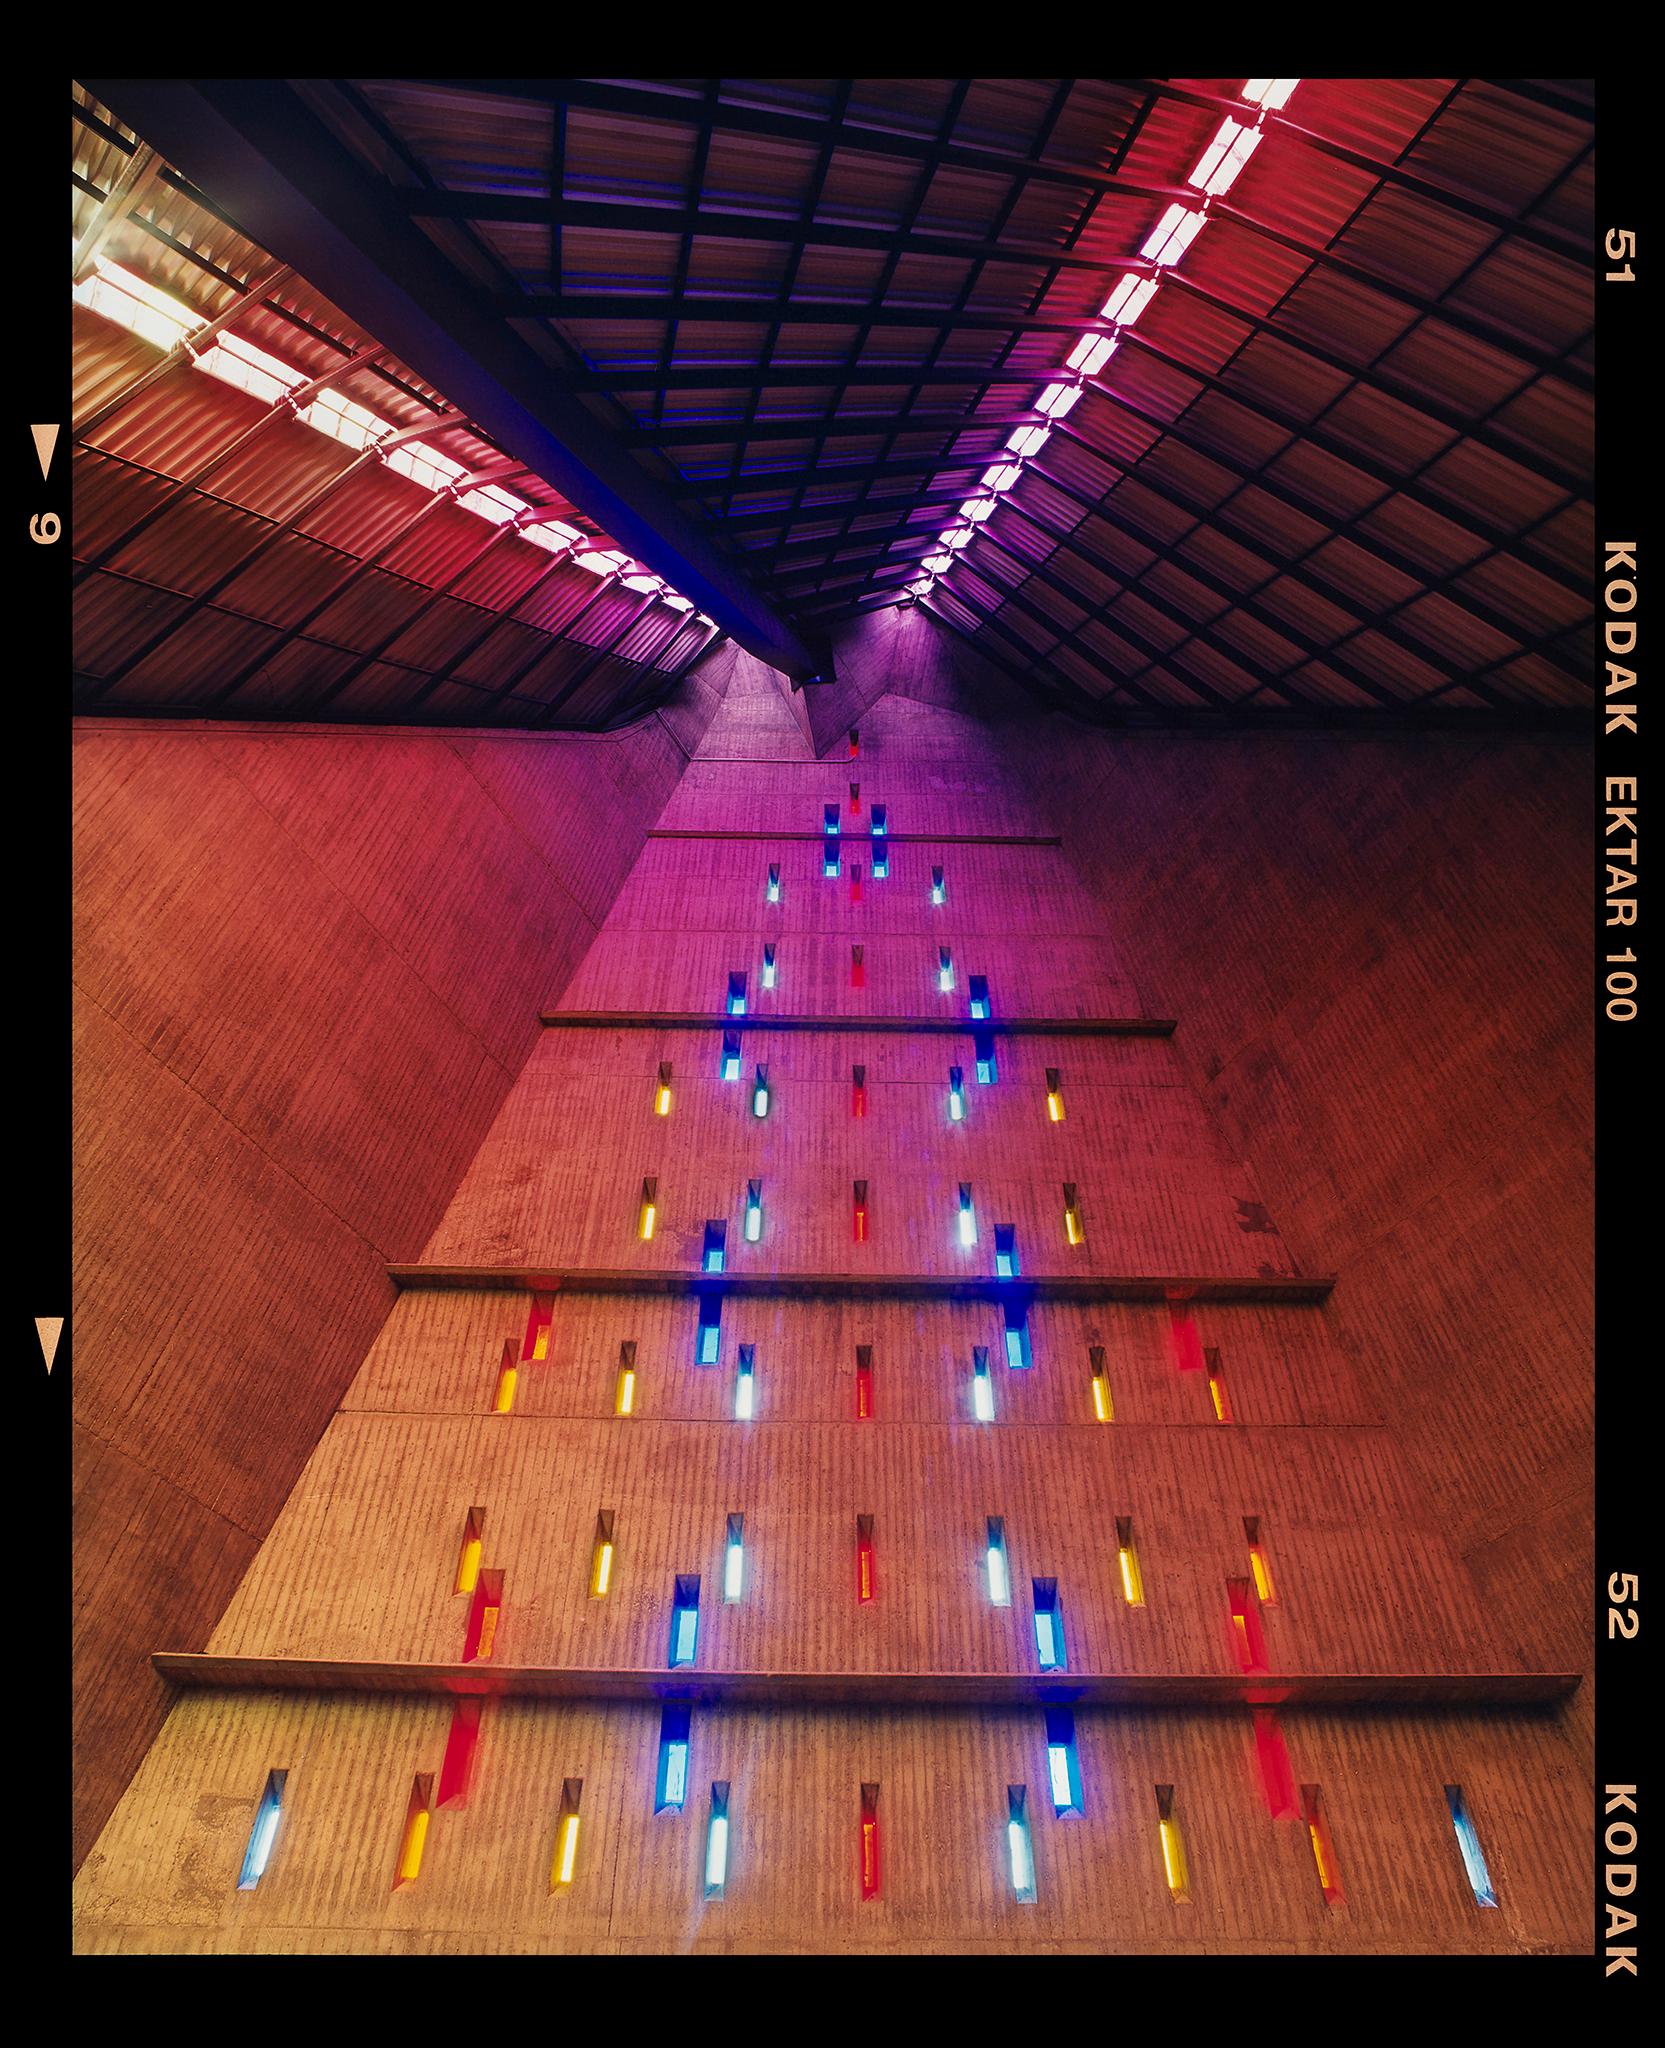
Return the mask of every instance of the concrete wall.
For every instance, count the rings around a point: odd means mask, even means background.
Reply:
[[[75,727],[75,1514],[76,1858],[79,1863],[160,1724],[166,1701],[146,1661],[153,1648],[201,1647],[299,1474],[393,1300],[383,1263],[420,1249],[538,1036],[537,1015],[582,958],[721,694],[708,679],[674,713],[614,736],[541,738],[83,720]]]
[[[841,1297],[835,1282],[818,1300],[731,1299],[716,1366],[696,1365],[686,1296],[556,1295],[546,1358],[523,1365],[513,1412],[492,1412],[498,1359],[526,1325],[526,1296],[477,1288],[401,1296],[211,1640],[216,1654],[445,1663],[460,1657],[469,1601],[453,1589],[467,1511],[485,1509],[483,1565],[505,1574],[493,1678],[545,1665],[663,1674],[672,1575],[701,1573],[701,1670],[969,1674],[1033,1671],[1031,1575],[1057,1578],[1074,1672],[1229,1676],[1237,1666],[1224,1582],[1249,1571],[1243,1515],[1259,1514],[1278,1595],[1262,1616],[1274,1669],[1325,1674],[1503,1672],[1538,1659],[1500,1633],[1400,1444],[1417,1438],[1372,1395],[1359,1325],[1322,1306],[1196,1305],[1196,1338],[1219,1351],[1232,1409],[1221,1421],[1161,1302],[1045,1303],[1033,1313],[1034,1366],[1010,1371],[990,1306]],[[1300,1821],[1267,1812],[1247,1712],[1078,1710],[1086,1812],[1051,1814],[1041,1716],[955,1709],[697,1710],[687,1810],[654,1815],[652,1708],[490,1703],[468,1800],[438,1813],[422,1880],[391,1887],[412,1774],[437,1769],[447,1733],[444,1700],[185,1694],[81,1874],[77,1941],[85,1950],[1262,1950],[1575,1950],[1587,1938],[1588,1791],[1561,1717],[1498,1711],[1284,1715],[1296,1781],[1321,1785],[1347,1904],[1325,1905]],[[1011,1037],[960,1128],[945,1116],[950,1039],[872,1031],[873,1018],[965,1009],[929,987],[940,925],[1006,1017],[1125,1003],[1151,965],[1162,903],[1116,899],[1098,847],[1141,841],[926,685],[862,708],[862,803],[887,802],[893,831],[1046,833],[1048,811],[1093,846],[1078,874],[1064,848],[896,842],[886,883],[823,879],[798,840],[855,771],[821,760],[767,673],[735,661],[723,706],[662,818],[666,829],[759,836],[649,841],[568,991],[568,1007],[720,1007],[727,972],[779,944],[778,1006],[836,1013],[847,1029],[791,1035],[748,1008],[746,1062],[767,1055],[776,1098],[760,1126],[706,1037],[637,1024],[544,1032],[423,1252],[430,1262],[696,1269],[704,1218],[727,1216],[733,1272],[958,1273],[953,1185],[987,1188],[977,1266],[992,1268],[992,1226],[1015,1220],[1026,1273],[1260,1275],[1370,1262],[1372,1237],[1289,1236],[1243,1132],[1199,1104],[1178,1039]],[[233,1887],[255,1800],[272,1766],[292,1774],[280,1862],[252,1895]],[[1463,1784],[1499,1881],[1501,1911],[1478,1908],[1464,1884],[1442,1789]],[[1040,1898],[1019,1907],[1002,1873],[1008,1784],[1029,1785]],[[698,1877],[706,1792],[731,1782],[735,1837],[728,1896],[705,1902]],[[571,1890],[550,1890],[555,1788],[584,1778],[585,1862]],[[882,1899],[859,1898],[855,1825],[861,1781],[878,1779],[888,1847]],[[1156,1785],[1172,1784],[1193,1867],[1192,1899],[1169,1897],[1155,1825]],[[1015,1598],[991,1607],[979,1556],[988,1514],[1005,1516]],[[717,1600],[726,1515],[746,1514],[750,1578],[738,1606]],[[605,1600],[590,1598],[588,1564],[597,1510],[614,1513],[618,1573]],[[1363,1051],[1314,1087],[1313,1118],[1374,1085]],[[1428,1276],[1395,1297],[1406,1314],[1452,1290],[1449,1246],[1422,1248]],[[995,1421],[970,1419],[968,1351],[981,1341],[995,1359]],[[855,1600],[853,1522],[873,1515],[878,1596]],[[1124,1599],[1112,1531],[1131,1515],[1147,1597]],[[738,1343],[757,1346],[756,1420],[731,1416]],[[645,1245],[633,1230],[641,1174],[658,1175],[664,1229]],[[744,1181],[762,1173],[767,1224],[755,1249],[739,1236]],[[1093,1418],[1089,1344],[1110,1359],[1116,1419]],[[613,1412],[619,1344],[637,1344],[637,1408]],[[874,1413],[855,1414],[855,1345],[874,1346]],[[870,1180],[871,1235],[854,1244],[847,1203],[854,1175]],[[1060,1183],[1080,1184],[1087,1241],[1066,1243]],[[1165,847],[1174,913],[1192,868],[1176,838]],[[1066,1119],[1046,1114],[1045,1065],[1063,1067]],[[868,1065],[868,1115],[851,1115],[848,1064]],[[1497,1263],[1493,1285],[1528,1303],[1534,1278]],[[653,1114],[655,1072],[674,1061],[673,1113]],[[940,847],[950,900],[932,909],[927,875]],[[867,951],[868,986],[849,986],[850,943]],[[783,900],[765,905],[765,865],[780,858]]]

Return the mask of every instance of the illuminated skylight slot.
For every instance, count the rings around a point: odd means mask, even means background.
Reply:
[[[1219,1350],[1214,1347],[1204,1347],[1204,1358],[1208,1386],[1215,1417],[1219,1422],[1228,1422],[1232,1419],[1230,1405],[1224,1383]]]
[[[1050,419],[1057,420],[1064,418],[1075,406],[1082,395],[1082,387],[1075,383],[1057,382],[1046,387],[1037,402],[1037,410]]]
[[[744,1215],[744,1233],[746,1241],[754,1243],[760,1240],[763,1217],[761,1194],[761,1179],[754,1178],[748,1181]],[[766,1084],[760,1078],[759,1089],[764,1097],[764,1109],[757,1112],[760,1116],[766,1112],[767,1104]]]
[[[1017,427],[1008,439],[1007,447],[1021,457],[1033,456],[1046,444],[1049,431],[1046,427],[1038,425]]]
[[[952,992],[954,985],[954,977],[952,964],[951,951],[948,947],[940,947],[939,952],[938,980],[939,992],[945,993]]]
[[[639,1215],[639,1236],[642,1241],[652,1241],[655,1232],[657,1215],[657,1183],[655,1177],[650,1176],[643,1179]]]
[[[1100,317],[1111,320],[1124,328],[1133,326],[1158,290],[1160,282],[1159,278],[1126,272],[1101,309]]]
[[[1444,1788],[1466,1875],[1477,1905],[1496,1908],[1498,1902],[1483,1852],[1460,1785],[1448,1785]]]
[[[501,1612],[504,1572],[500,1569],[485,1569],[480,1572],[471,1604],[465,1636],[462,1662],[489,1661],[492,1655]]]
[[[193,366],[271,405],[307,381],[303,374],[229,331],[222,331],[208,349],[194,358]]]
[[[872,837],[877,838],[886,836],[888,828],[887,823],[887,806],[880,804],[876,804],[871,807],[870,828]]]
[[[668,1704],[662,1709],[661,1728],[655,1786],[655,1812],[682,1811],[686,1796],[689,1758],[691,1709],[687,1704]]]
[[[959,507],[959,516],[975,525],[985,522],[996,510],[996,500],[992,497],[969,498]]]
[[[655,1114],[665,1116],[670,1113],[672,1105],[672,1063],[667,1061],[659,1064],[654,1106]]]
[[[1055,1578],[1037,1578],[1032,1581],[1034,1628],[1039,1666],[1044,1671],[1066,1669],[1066,1651],[1062,1612]]]
[[[868,1200],[868,1181],[858,1180],[853,1183],[854,1196],[853,1211],[854,1237],[857,1243],[867,1242],[869,1217]],[[864,1099],[865,1089],[858,1091]],[[863,1110],[858,1109],[857,1114],[864,1114]]]
[[[770,1094],[767,1076],[767,1063],[759,1063],[755,1070],[752,1098],[752,1113],[756,1119],[765,1119],[769,1113],[770,1101]]]
[[[1173,1786],[1159,1784],[1155,1789],[1158,1813],[1159,1835],[1165,1879],[1172,1898],[1177,1902],[1188,1901],[1190,1894],[1189,1872],[1182,1832],[1174,1812]]]
[[[724,1031],[723,1035],[720,1065],[720,1076],[726,1082],[738,1081],[740,1077],[741,1052],[739,1032]]]
[[[1021,1301],[1009,1300],[1003,1303],[1005,1356],[1010,1370],[1028,1370],[1032,1365],[1032,1353],[1028,1324],[1027,1305]]]
[[[1008,1810],[1007,1839],[1009,1874],[1014,1897],[1019,1903],[1034,1903],[1036,1899],[1035,1869],[1026,1808],[1026,1785],[1008,1785]]]
[[[547,1360],[553,1309],[553,1294],[535,1292],[531,1300],[527,1327],[522,1346],[521,1362],[541,1362]]]
[[[404,1826],[393,1889],[397,1890],[415,1881],[419,1875],[431,1817],[434,1775],[425,1773],[414,1777]]]
[[[1209,197],[1219,196],[1228,190],[1261,140],[1260,131],[1227,117],[1186,181],[1201,190]]]
[[[1107,362],[1118,346],[1115,338],[1094,333],[1082,335],[1067,360],[1067,367],[1086,376],[1093,376]]]
[[[768,868],[766,888],[766,901],[771,904],[779,904],[781,899],[780,867],[778,863],[771,863]]]
[[[995,1232],[995,1267],[997,1278],[1012,1278],[1018,1276],[1020,1269],[1019,1257],[1015,1242],[1015,1227],[1010,1225],[997,1225]]]
[[[994,1397],[987,1348],[980,1346],[973,1349],[972,1406],[974,1418],[980,1422],[990,1422],[995,1418]]]
[[[965,1104],[963,1080],[963,1069],[958,1066],[950,1066],[949,1074],[948,1112],[951,1122],[963,1121],[965,1114]]]
[[[1077,1184],[1065,1182],[1063,1186],[1064,1218],[1067,1242],[1072,1246],[1078,1246],[1084,1242],[1084,1230],[1081,1217]]]
[[[726,1221],[721,1219],[707,1220],[705,1225],[702,1251],[701,1270],[707,1273],[720,1273],[724,1270],[726,1255]]]
[[[1248,1546],[1252,1577],[1257,1598],[1262,1605],[1275,1604],[1275,1597],[1273,1583],[1261,1538],[1258,1516],[1244,1516],[1244,1528]]]
[[[697,1648],[699,1575],[676,1575],[674,1582],[673,1602],[668,1661],[671,1669],[694,1664]]]
[[[851,1112],[853,1117],[864,1118],[867,1110],[866,1071],[864,1064],[854,1064],[852,1068],[852,1081]]]
[[[299,422],[356,450],[362,450],[395,430],[391,424],[357,403],[346,399],[335,389],[326,389],[296,415]]]
[[[703,1365],[717,1364],[720,1353],[721,1296],[715,1289],[701,1292],[699,1300],[699,1314],[696,1338],[696,1363]]]
[[[582,1779],[565,1779],[556,1824],[554,1849],[551,1868],[551,1891],[571,1885],[574,1877],[580,1830],[579,1807],[583,1783]]]
[[[620,1364],[615,1397],[615,1413],[622,1418],[634,1413],[636,1388],[636,1341],[627,1339],[620,1345]]]
[[[461,507],[495,524],[501,525],[532,509],[528,503],[495,485],[487,484],[462,494],[457,501]]]
[[[998,1080],[998,1066],[993,1033],[987,1032],[973,1033],[975,1074],[979,1084],[988,1085]]]
[[[464,467],[423,442],[411,442],[389,450],[383,458],[389,469],[433,493],[445,490],[466,473]]]
[[[480,1568],[482,1552],[484,1508],[471,1506],[467,1513],[454,1584],[454,1594],[470,1594],[475,1590]]]
[[[620,552],[591,549],[575,555],[575,565],[589,573],[601,576],[616,574],[631,567],[631,558]]]
[[[851,948],[851,988],[864,988],[866,984],[864,953],[864,945],[855,942]],[[855,892],[859,894],[860,872],[859,866],[853,866],[852,875]]]
[[[761,976],[762,986],[765,990],[772,990],[776,987],[777,971],[776,942],[765,942],[763,949],[763,959]]]
[[[1058,1123],[1064,1121],[1065,1113],[1061,1084],[1061,1074],[1058,1068],[1048,1067],[1045,1072],[1048,1117],[1051,1122]]]
[[[521,538],[546,551],[559,555],[569,553],[575,541],[582,537],[573,529],[565,527],[559,522],[546,520],[528,524],[521,528]],[[690,601],[667,592],[664,601],[675,609],[690,609]]]
[[[1268,1661],[1258,1604],[1249,1579],[1232,1577],[1226,1582],[1234,1648],[1242,1669],[1250,1673],[1266,1671]]]
[[[1091,1392],[1095,1419],[1102,1424],[1113,1421],[1113,1402],[1106,1368],[1105,1349],[1102,1345],[1089,1346]]]
[[[874,1599],[876,1590],[873,1533],[873,1515],[868,1514],[856,1516],[856,1575],[858,1604],[866,1604]]]
[[[1144,1605],[1142,1576],[1134,1543],[1131,1517],[1116,1517],[1116,1524],[1119,1566],[1124,1599],[1128,1605],[1137,1606]]]
[[[943,866],[934,865],[931,872],[931,902],[934,907],[941,907],[946,902],[946,886]]]
[[[704,1875],[704,1896],[707,1901],[719,1900],[724,1896],[728,1862],[729,1826],[729,1782],[713,1782],[707,1830]]]
[[[1078,1815],[1083,1812],[1083,1794],[1073,1716],[1068,1710],[1050,1707],[1044,1710],[1049,1785],[1055,1816]]]
[[[1263,78],[1246,80],[1241,97],[1247,102],[1261,106],[1266,111],[1274,111],[1284,106],[1299,83],[1299,79],[1272,79]]]
[[[1167,267],[1177,262],[1205,223],[1206,215],[1188,209],[1177,201],[1167,209],[1158,225],[1141,248],[1141,255]]]
[[[165,294],[140,277],[102,257],[94,257],[94,270],[74,287],[72,298],[165,351],[171,351],[187,336],[207,323],[205,316]]]
[[[493,1400],[493,1413],[507,1413],[512,1411],[518,1380],[515,1348],[512,1338],[504,1342]]]
[[[880,1888],[880,1852],[877,1807],[879,1787],[876,1782],[863,1782],[860,1793],[860,1880],[861,1896],[864,1900],[878,1895]]]
[[[589,1595],[593,1599],[601,1599],[607,1596],[611,1584],[614,1556],[614,1511],[600,1511],[597,1516],[593,1540]]]
[[[985,1552],[988,1594],[991,1606],[1005,1608],[1011,1605],[1011,1586],[1003,1517],[988,1517],[986,1525],[986,1541]]]
[[[980,975],[971,975],[969,982],[970,1013],[973,1019],[987,1020],[991,1013],[987,977]]]
[[[727,1518],[723,1590],[724,1603],[738,1603],[742,1599],[744,1568],[743,1514],[730,1514]]]
[[[478,1742],[479,1723],[482,1701],[477,1697],[459,1698],[454,1705],[439,1778],[437,1801],[439,1807],[459,1807],[464,1803],[471,1783],[473,1766]]]
[[[982,475],[980,482],[984,489],[998,494],[1006,491],[1016,482],[1022,472],[1020,463],[995,464]]]
[[[1313,1855],[1321,1892],[1327,1906],[1343,1903],[1338,1865],[1318,1785],[1304,1785],[1301,1789],[1301,1809]]]
[[[735,1016],[744,1015],[746,1011],[746,992],[747,976],[744,970],[734,970],[728,974],[727,1013]]]
[[[747,1421],[753,1419],[755,1408],[755,1346],[750,1344],[741,1344],[738,1349],[734,1415],[736,1420]]]
[[[237,1884],[238,1890],[252,1890],[258,1885],[268,1866],[276,1840],[284,1798],[287,1770],[275,1769],[270,1771],[255,1813]]]
[[[958,1189],[958,1242],[962,1248],[971,1248],[977,1243],[977,1231],[971,1184],[962,1182]]]

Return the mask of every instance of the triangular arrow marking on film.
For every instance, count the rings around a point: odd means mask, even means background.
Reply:
[[[60,424],[32,424],[30,428],[44,480],[48,474],[52,457],[61,429]]]
[[[51,1371],[60,1339],[65,1319],[61,1317],[35,1318],[35,1323],[47,1370]]]

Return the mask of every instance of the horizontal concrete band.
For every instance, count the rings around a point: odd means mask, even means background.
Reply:
[[[492,1289],[593,1294],[726,1294],[740,1296],[818,1296],[999,1301],[1014,1299],[1317,1303],[1328,1298],[1335,1276],[1103,1276],[1025,1275],[1009,1280],[990,1275],[896,1275],[561,1269],[553,1266],[511,1267],[392,1263],[385,1269],[398,1288]]]
[[[829,834],[823,831],[752,829],[696,829],[650,828],[645,835],[648,839],[758,841],[823,841],[856,846],[872,844],[874,836],[862,830]],[[1061,848],[1063,839],[1056,835],[937,833],[888,831],[878,836],[879,843],[897,843],[1023,846]]]
[[[151,1664],[164,1679],[178,1687],[433,1694],[465,1696],[775,1705],[968,1706],[1098,1705],[1127,1707],[1224,1708],[1239,1706],[1522,1707],[1558,1701],[1576,1689],[1580,1674],[1555,1672],[1218,1675],[1085,1673],[1048,1677],[1028,1673],[792,1672],[585,1669],[367,1661],[155,1652]]]
[[[804,1015],[751,1012],[736,1017],[724,1011],[663,1013],[599,1011],[545,1011],[539,1017],[545,1027],[648,1029],[797,1030],[970,1036],[980,1031],[1003,1035],[1094,1036],[1169,1036],[1176,1030],[1175,1019],[1135,1017],[1052,1018],[1040,1017],[978,1019],[907,1016]]]

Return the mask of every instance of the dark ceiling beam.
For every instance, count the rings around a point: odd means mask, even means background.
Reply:
[[[620,437],[629,448],[680,447],[823,438],[874,437],[898,434],[988,432],[1008,436],[1015,427],[1040,423],[1041,417],[1032,405],[1006,412],[981,414],[953,411],[874,412],[863,414],[821,414],[809,419],[754,420],[737,417],[710,423],[679,422],[640,429]],[[1046,380],[1032,374],[1027,382],[1038,390]]]
[[[1021,180],[1063,185],[1091,194],[1112,193],[1124,198],[1165,203],[1196,197],[1189,188],[1137,182],[1083,165],[1058,163],[964,142],[941,142],[927,135],[909,135],[847,118],[835,125],[826,115],[803,111],[768,109],[718,102],[714,121],[718,130],[818,145],[831,129],[839,147],[847,151],[921,162],[933,160],[949,166]],[[703,93],[678,93],[655,87],[622,86],[595,80],[514,78],[510,79],[428,79],[421,83],[697,127],[707,113]]]
[[[644,562],[760,659],[801,681],[829,672],[825,644],[813,645],[662,492],[579,400],[554,389],[537,354],[485,311],[471,287],[406,217],[397,193],[376,181],[283,80],[85,79],[86,88],[196,182],[212,190],[249,237],[299,269],[316,288],[468,413],[489,437],[594,519],[619,547]]]
[[[1325,136],[1281,112],[1272,112],[1264,116],[1263,137],[1290,138],[1324,156],[1462,216],[1535,245],[1565,259],[1582,263],[1587,255],[1587,243],[1573,235],[1526,220],[1390,162]],[[1221,95],[1211,94],[1167,80],[1139,80],[1138,86],[1163,98],[1252,124],[1259,110]]]
[[[1478,82],[1582,122],[1592,122],[1596,116],[1593,96],[1584,98],[1556,88],[1571,81],[1558,81],[1553,85],[1546,81],[1510,79],[1485,79]]]
[[[758,470],[708,480],[692,479],[677,486],[674,495],[679,503],[694,503],[747,493],[790,492],[801,485],[839,487],[935,472],[984,471],[999,459],[999,450],[956,457],[944,454],[904,454],[854,464],[834,463],[801,465],[776,471]],[[976,476],[969,484],[942,487],[963,496],[977,484]],[[814,517],[817,507],[806,505],[796,517]]]
[[[911,364],[890,366],[868,363],[836,365],[767,362],[754,366],[722,366],[703,369],[681,366],[666,372],[650,366],[639,369],[576,371],[555,375],[559,388],[574,393],[640,393],[644,395],[732,390],[748,393],[760,385],[766,390],[778,386],[810,390],[869,387],[1035,385],[1046,382],[1045,373],[1032,368]]]
[[[1147,272],[1155,266],[1136,255],[1082,258],[1042,244],[898,228],[866,227],[831,221],[807,221],[792,213],[763,216],[706,206],[660,206],[641,202],[585,200],[537,195],[435,190],[405,190],[400,196],[409,218],[584,228],[761,243],[784,249],[800,240],[812,246],[886,255],[918,254],[961,260],[1089,271],[1101,276],[1131,268]]]
[[[1110,334],[1115,328],[1094,313],[1048,314],[938,304],[918,307],[796,295],[784,309],[775,299],[664,293],[527,292],[523,294],[498,294],[489,302],[497,313],[508,320],[537,319],[663,322],[669,320],[724,325],[767,326],[771,324],[895,328],[936,332],[941,329],[1009,334],[1013,332],[1078,336],[1089,331]],[[1103,280],[1106,292],[1115,279],[1107,272]]]
[[[723,521],[723,532],[735,535],[777,526],[793,526],[821,522],[839,522],[852,509],[859,515],[886,513],[906,514],[933,503],[940,503],[945,518],[970,494],[963,486],[938,488],[933,477],[928,477],[912,489],[877,499],[858,498],[853,506],[841,501],[789,510],[735,512]],[[814,479],[824,485],[837,480],[837,472],[831,472]],[[750,558],[761,551],[749,551],[742,559]]]

